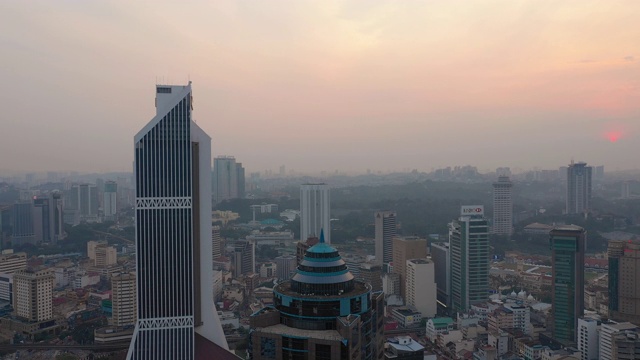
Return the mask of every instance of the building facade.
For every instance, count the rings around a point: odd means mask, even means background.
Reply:
[[[237,162],[234,156],[219,156],[214,159],[214,162],[212,183],[213,195],[213,201],[216,203],[226,200],[237,198],[243,198],[245,193],[245,171],[241,163]]]
[[[626,241],[610,240],[608,244],[608,260],[609,264],[608,271],[609,317],[616,321],[630,321],[636,323],[640,323],[640,241],[634,240]]]
[[[403,237],[397,236],[393,238],[393,267],[392,272],[399,275],[400,285],[400,294],[406,301],[407,260],[417,258],[427,258],[427,240],[416,236],[409,236]]]
[[[488,222],[484,217],[484,207],[480,205],[462,206],[460,218],[449,224],[450,273],[451,277],[451,303],[453,311],[466,312],[472,305],[488,301],[489,292],[489,233]]]
[[[103,202],[103,216],[106,221],[113,221],[117,220],[118,205],[117,200],[117,183],[114,181],[108,181],[104,183]]]
[[[431,243],[431,258],[434,263],[434,275],[437,288],[437,299],[439,307],[443,310],[444,313],[447,313],[450,306],[450,288],[451,284],[450,279],[450,252],[449,243],[443,243]]]
[[[577,347],[581,354],[581,360],[597,360],[599,351],[599,331],[600,323],[598,320],[586,318],[580,318],[578,322]]]
[[[494,234],[510,236],[513,232],[513,212],[512,189],[513,185],[508,176],[500,176],[497,182],[493,182],[493,208],[492,231]]]
[[[584,315],[584,259],[586,239],[586,233],[583,228],[572,225],[556,227],[550,232],[550,245],[552,252],[552,298],[553,332],[554,339],[570,343],[576,341],[578,319]]]
[[[28,269],[18,271],[13,274],[14,289],[13,304],[16,316],[24,320],[34,322],[39,322],[49,320],[53,318],[53,291],[54,275],[49,269],[39,270],[34,270]]]
[[[284,254],[275,258],[277,275],[278,279],[287,280],[295,273],[297,266],[297,261],[296,256],[288,254]]]
[[[184,86],[156,86],[156,115],[134,138],[134,164],[136,187],[136,258],[138,318],[127,359],[156,359],[160,358],[193,359],[199,347],[208,346],[228,348],[213,302],[213,277],[211,231],[211,138],[192,121],[192,93],[191,84]]]
[[[566,214],[581,214],[589,211],[591,198],[592,186],[592,168],[582,161],[577,163],[571,163],[567,169],[566,206]]]
[[[421,313],[423,317],[434,317],[437,312],[437,288],[434,279],[434,263],[428,259],[411,259],[406,261],[406,304],[415,307]]]
[[[304,241],[311,237],[319,237],[321,230],[323,230],[326,243],[331,244],[330,207],[330,190],[327,184],[321,183],[309,183],[301,185],[300,192],[301,241]]]
[[[380,211],[374,213],[375,227],[375,250],[376,262],[381,265],[383,264],[387,264],[393,260],[393,238],[397,236],[396,212],[390,211]]]
[[[120,274],[115,274],[111,277],[112,291],[112,320],[114,325],[120,327],[131,325],[135,325],[137,317],[136,290],[136,280],[135,273],[118,273]]]

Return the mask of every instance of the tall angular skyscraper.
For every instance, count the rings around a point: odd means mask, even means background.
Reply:
[[[573,163],[572,161],[567,170],[567,177],[566,210],[566,214],[581,214],[589,211],[590,205],[592,186],[592,168],[583,162]]]
[[[513,212],[512,189],[513,185],[508,176],[500,176],[497,182],[493,182],[493,221],[492,232],[495,234],[511,236],[513,229]]]
[[[331,244],[330,210],[330,195],[328,185],[323,183],[310,183],[301,185],[300,207],[301,227],[301,240],[304,241],[311,237],[319,237],[321,230],[324,230],[325,243]]]
[[[392,211],[380,211],[374,213],[375,227],[375,250],[376,262],[381,265],[383,264],[387,264],[393,260],[393,238],[397,235],[396,218],[396,213]]]
[[[489,256],[488,223],[484,216],[484,206],[461,206],[461,217],[449,224],[451,300],[453,311],[468,311],[470,305],[487,301],[489,294]]]
[[[156,116],[135,136],[136,226],[138,318],[127,359],[196,359],[203,350],[216,358],[211,349],[217,349],[223,352],[227,345],[213,301],[213,284],[211,226],[211,138],[191,120],[192,102],[191,84],[184,86],[156,86]]]
[[[563,342],[576,342],[578,320],[584,313],[584,260],[586,240],[586,234],[583,228],[573,225],[566,225],[552,229],[550,233],[550,245],[552,252],[552,298],[553,332],[553,338]]]
[[[213,199],[215,203],[230,199],[239,198],[243,198],[245,195],[245,171],[241,163],[237,162],[233,156],[219,156],[214,159],[213,178],[212,186],[213,190]]]

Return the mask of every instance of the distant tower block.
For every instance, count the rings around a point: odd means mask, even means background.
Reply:
[[[500,176],[497,182],[493,182],[493,224],[492,231],[494,234],[511,236],[513,230],[513,213],[512,190],[513,185],[508,176]]]
[[[321,230],[324,230],[324,236],[327,244],[331,243],[330,207],[330,191],[328,185],[323,183],[309,183],[301,185],[301,203],[300,207],[301,225],[301,240],[306,240],[310,237],[319,237]]]

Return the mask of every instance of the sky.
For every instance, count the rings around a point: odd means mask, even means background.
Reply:
[[[154,115],[155,84],[193,84],[194,119],[212,138],[213,155],[234,155],[250,173],[285,166],[296,171],[349,171],[418,169],[425,172],[438,167],[472,164],[485,171],[508,165],[513,169],[556,168],[575,159],[612,170],[639,169],[640,133],[640,1],[622,1],[382,1],[277,1],[156,1],[8,0],[0,2],[0,130],[0,173],[31,171],[107,172],[132,170],[133,137]]]

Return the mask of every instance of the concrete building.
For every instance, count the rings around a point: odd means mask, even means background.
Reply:
[[[28,269],[16,271],[13,275],[14,288],[13,305],[16,316],[24,320],[32,322],[37,322],[49,320],[53,318],[53,309],[52,296],[54,277],[51,271],[47,269],[41,270],[34,270]]]
[[[616,348],[614,339],[617,334],[626,332],[627,331],[634,331],[639,327],[631,323],[627,322],[618,323],[616,322],[611,322],[607,323],[602,323],[600,328],[599,343],[599,360],[618,360],[615,356]]]
[[[368,262],[363,262],[365,263],[360,264],[359,272],[359,276],[357,278],[371,285],[373,292],[383,291],[382,280],[382,266]]]
[[[324,236],[327,244],[331,243],[330,205],[330,190],[327,184],[323,183],[308,183],[301,185],[300,194],[301,240],[305,240],[311,237],[319,237],[321,230],[324,230]]]
[[[297,260],[295,256],[289,254],[285,254],[275,258],[277,275],[278,279],[287,280],[295,273],[297,266]]]
[[[443,242],[441,243],[431,243],[431,258],[434,264],[434,276],[437,288],[437,296],[438,306],[442,308],[443,312],[447,313],[450,306],[450,289],[451,283],[450,278],[450,248],[448,242]]]
[[[413,306],[421,313],[423,317],[434,317],[437,312],[437,288],[434,279],[434,263],[428,259],[411,259],[406,261],[406,304]]]
[[[513,229],[513,212],[512,189],[513,185],[508,176],[500,176],[497,182],[493,182],[493,207],[492,234],[511,236]]]
[[[578,321],[577,348],[581,353],[581,360],[597,360],[599,355],[599,333],[600,323],[598,320],[587,318],[580,318]]]
[[[2,252],[0,255],[0,273],[11,274],[19,270],[23,270],[27,268],[27,257],[26,253],[22,252],[14,253],[12,249],[2,250]]]
[[[426,325],[426,338],[432,342],[435,342],[438,336],[438,335],[449,332],[453,331],[455,329],[454,320],[448,317],[442,317],[438,318],[432,318],[427,320]]]
[[[104,244],[101,244],[95,247],[95,267],[106,267],[117,264],[117,252],[115,248]]]
[[[610,318],[616,321],[628,321],[640,324],[640,241],[634,240],[626,241],[614,240],[610,240],[608,244],[608,288],[609,314]]]
[[[211,212],[211,139],[192,119],[192,92],[190,83],[185,86],[156,85],[156,115],[134,136],[134,152],[136,247],[136,278],[138,318],[127,358],[136,360],[166,358],[192,359],[207,354],[211,357],[222,358],[228,354],[228,347],[213,301],[213,276]]]
[[[118,206],[117,199],[117,183],[114,181],[108,181],[104,183],[103,202],[103,216],[106,221],[116,221],[117,219]]]
[[[214,159],[213,174],[212,178],[213,200],[215,204],[225,200],[240,198],[244,198],[245,192],[245,171],[241,163],[237,162],[233,156],[219,156]]]
[[[407,264],[407,260],[418,258],[418,259],[427,257],[427,240],[416,236],[409,236],[403,237],[397,236],[393,238],[393,268],[392,272],[399,275],[400,285],[400,295],[405,299],[407,298],[406,289],[406,284],[407,274],[406,270]]]
[[[277,267],[276,263],[272,262],[268,262],[260,265],[259,274],[260,278],[271,278],[276,276],[277,271]]]
[[[112,317],[113,325],[120,327],[130,325],[136,324],[137,314],[136,291],[136,280],[135,273],[122,273],[118,274],[114,274],[111,278],[112,292]]]
[[[382,283],[383,291],[385,295],[400,295],[401,288],[400,283],[400,275],[396,273],[383,273],[382,278]]]
[[[239,240],[234,245],[234,249],[232,263],[233,274],[234,278],[238,278],[242,275],[247,275],[255,272],[255,246],[252,242],[244,240]]]
[[[567,343],[576,343],[578,319],[584,315],[584,259],[586,239],[586,231],[582,228],[571,224],[554,228],[550,233],[550,245],[552,252],[552,305],[553,333],[554,339]]]
[[[96,241],[92,240],[87,242],[87,257],[95,263],[96,253],[96,248],[101,245],[106,246],[108,245],[108,242],[104,240]]]
[[[28,243],[33,244],[37,244],[35,236],[34,209],[32,201],[25,201],[13,204],[11,217],[12,221],[12,230],[11,237],[13,245],[19,245]]]
[[[212,226],[212,253],[213,259],[217,259],[223,255],[222,252],[223,247],[221,234],[220,231],[220,226]]]
[[[5,301],[9,303],[13,303],[13,274],[8,274],[0,273],[0,301]]]
[[[385,348],[384,359],[420,360],[424,360],[424,348],[421,344],[414,340],[409,336],[398,336],[398,337],[386,339]]]
[[[381,265],[387,264],[393,260],[393,238],[397,236],[396,212],[386,210],[388,211],[379,211],[374,213],[375,229],[375,250],[376,262]]]
[[[566,206],[565,210],[567,214],[580,214],[588,212],[590,210],[590,206],[592,187],[592,168],[583,162],[574,163],[572,162],[567,169]]]
[[[253,314],[250,319],[251,331],[248,353],[248,359],[321,359],[325,360],[334,359],[383,359],[384,348],[383,325],[383,313],[384,303],[382,293],[372,294],[370,286],[362,282],[356,281],[336,249],[325,243],[321,231],[320,242],[309,249],[297,272],[290,280],[279,283],[273,290],[274,307],[267,307]]]
[[[468,311],[471,305],[488,301],[489,281],[489,235],[488,222],[484,217],[484,207],[480,205],[461,206],[461,217],[449,224],[450,267],[451,283],[451,303],[453,311],[464,312]]]
[[[633,330],[627,330],[623,332],[618,333],[613,336],[613,359],[620,360],[633,360],[640,359],[640,329]]]

